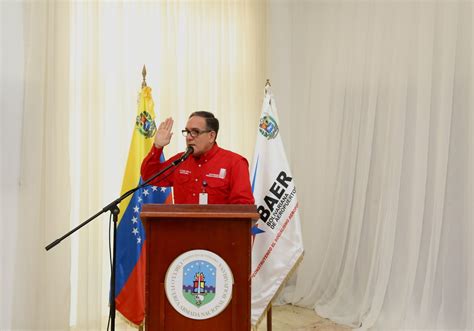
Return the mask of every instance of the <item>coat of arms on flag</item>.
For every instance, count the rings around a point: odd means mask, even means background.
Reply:
[[[257,223],[258,228],[253,229],[254,239],[252,249],[252,261],[251,278],[252,282],[251,317],[252,325],[257,325],[273,299],[293,269],[297,266],[303,255],[303,247],[296,189],[293,176],[289,167],[280,133],[278,116],[274,98],[267,82],[260,119],[257,130],[257,138],[251,174],[252,188],[260,218]]]

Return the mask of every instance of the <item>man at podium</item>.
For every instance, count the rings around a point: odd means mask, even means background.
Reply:
[[[216,141],[219,128],[219,121],[212,113],[204,111],[197,111],[190,115],[185,128],[182,133],[186,140],[187,146],[193,149],[191,156],[178,165],[151,182],[152,185],[161,186],[174,186],[174,203],[179,204],[254,204],[254,198],[251,191],[248,166],[248,162],[243,156],[219,147]],[[142,179],[146,180],[175,160],[181,158],[184,153],[179,153],[166,161],[161,162],[161,157],[164,147],[169,144],[172,136],[173,118],[166,118],[159,126],[155,135],[154,144],[142,163],[141,170]]]

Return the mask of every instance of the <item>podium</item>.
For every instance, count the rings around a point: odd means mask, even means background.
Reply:
[[[146,297],[145,326],[146,330],[207,330],[250,330],[251,288],[250,276],[251,266],[251,227],[259,217],[255,205],[168,205],[144,204],[140,216],[145,225],[146,235]],[[204,251],[217,255],[231,270],[230,286],[226,286],[228,294],[226,303],[218,298],[219,281],[215,287],[210,286],[209,298],[213,298],[211,302],[201,306],[199,301],[188,303],[182,293],[188,293],[184,281],[188,274],[184,269],[191,270],[193,266],[187,268],[179,257],[194,253]],[[183,282],[171,288],[177,291],[170,295],[169,279],[174,272]],[[189,288],[189,295],[199,298],[204,298],[193,293],[197,290],[209,289],[202,284],[194,288]],[[211,305],[222,302],[222,307],[217,305],[215,309],[222,309],[217,315],[211,316],[214,309]],[[189,313],[187,308],[179,306],[182,302],[196,311]],[[203,316],[206,309],[210,315]],[[209,263],[199,263],[204,267]],[[191,316],[201,316],[196,318]]]

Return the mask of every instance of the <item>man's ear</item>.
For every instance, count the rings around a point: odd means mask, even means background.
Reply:
[[[216,141],[216,137],[217,135],[215,131],[211,131],[210,134],[211,134],[212,142],[215,142]]]

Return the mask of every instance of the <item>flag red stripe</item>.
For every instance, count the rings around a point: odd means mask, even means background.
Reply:
[[[146,261],[146,240],[144,241],[141,254],[134,268],[120,293],[116,298],[116,309],[131,322],[134,324],[139,325],[143,322],[145,310],[145,283]]]

